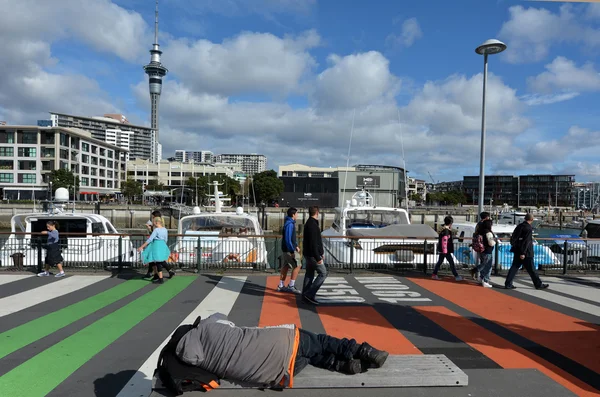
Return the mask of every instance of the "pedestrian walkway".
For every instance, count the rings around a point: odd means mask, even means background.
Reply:
[[[516,290],[482,288],[470,282],[455,282],[452,277],[437,281],[426,278],[371,275],[329,276],[318,295],[320,306],[309,305],[293,294],[276,292],[278,276],[177,276],[160,286],[138,278],[72,275],[59,279],[20,275],[0,275],[0,396],[84,396],[155,397],[163,394],[152,390],[152,377],[160,351],[178,325],[191,323],[199,316],[205,317],[217,312],[225,313],[239,326],[264,326],[293,323],[311,331],[364,340],[395,355],[443,355],[468,375],[468,387],[394,389],[394,396],[524,395],[583,396],[600,395],[600,281],[593,278],[543,278],[551,285],[549,290],[537,291],[527,278],[515,279]],[[248,396],[263,392],[252,390],[216,389],[214,395]],[[356,387],[353,391],[327,390],[328,396],[361,396],[366,391]],[[284,390],[289,396],[314,396],[319,390]],[[371,397],[390,395],[390,389],[369,389]],[[491,283],[501,287],[504,279],[493,277]]]

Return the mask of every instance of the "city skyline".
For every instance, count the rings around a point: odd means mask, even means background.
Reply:
[[[137,0],[93,0],[84,6],[72,0],[60,0],[50,5],[23,0],[0,16],[0,30],[7,39],[0,46],[8,62],[1,78],[0,119],[12,124],[34,124],[51,110],[88,116],[110,113],[125,114],[135,124],[152,126],[149,79],[140,67],[147,62],[147,48],[151,40],[170,70],[162,85],[160,136],[164,158],[171,157],[184,141],[191,151],[207,149],[215,153],[263,153],[269,160],[269,169],[296,162],[320,166],[373,163],[403,166],[402,143],[410,176],[425,180],[450,181],[478,173],[483,58],[474,53],[475,47],[488,38],[498,38],[508,45],[506,52],[490,58],[488,88],[488,127],[486,175],[547,174],[575,174],[578,181],[600,181],[600,165],[597,161],[598,130],[594,111],[600,89],[600,76],[595,62],[600,44],[600,6],[596,4],[570,4],[518,1],[484,2],[480,4],[450,4],[438,0],[406,5],[381,0],[376,8],[366,2],[356,2],[353,8],[343,7],[341,2],[312,0],[289,2],[258,1],[250,4],[240,1],[191,3],[180,0],[161,1],[161,28],[158,32],[155,8]],[[347,157],[352,126],[351,157]]]

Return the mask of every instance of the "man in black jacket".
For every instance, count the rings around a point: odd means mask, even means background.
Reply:
[[[320,229],[318,219],[320,209],[316,206],[309,207],[309,218],[304,226],[303,253],[306,263],[306,271],[304,279],[302,295],[304,300],[313,304],[317,304],[316,295],[327,276],[327,270],[323,260],[324,253]],[[313,282],[315,270],[318,274],[317,278]]]
[[[525,215],[525,221],[518,225],[513,232],[513,237],[511,238],[512,250],[514,255],[512,264],[505,281],[505,289],[515,289],[516,287],[512,284],[513,280],[522,265],[529,274],[536,289],[543,289],[548,288],[549,284],[543,284],[534,267],[533,231],[531,224],[534,219],[533,215],[529,213]]]

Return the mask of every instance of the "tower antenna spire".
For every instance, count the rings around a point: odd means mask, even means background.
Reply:
[[[154,44],[158,44],[158,0],[156,0],[155,13],[155,31]]]

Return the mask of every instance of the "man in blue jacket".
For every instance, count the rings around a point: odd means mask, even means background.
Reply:
[[[295,252],[301,252],[297,242],[296,229],[297,208],[292,207],[287,210],[287,215],[284,222],[282,244],[282,254],[279,258],[280,270],[280,281],[277,291],[284,292],[301,293],[295,286],[295,282],[300,270],[300,265],[295,257]],[[292,269],[291,279],[288,286],[284,284],[288,273],[288,269]]]

